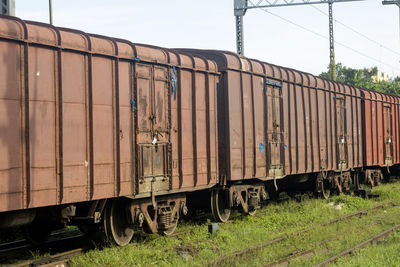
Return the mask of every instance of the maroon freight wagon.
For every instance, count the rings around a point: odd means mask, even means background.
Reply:
[[[363,113],[362,117],[364,121],[363,124],[364,156],[364,165],[366,169],[365,174],[365,182],[373,184],[380,181],[383,175],[382,170],[386,173],[390,173],[392,168],[394,171],[400,162],[400,132],[399,128],[400,112],[400,97],[389,95],[371,91],[363,90]]]
[[[0,228],[24,225],[28,239],[37,243],[44,240],[58,224],[76,224],[85,232],[97,231],[101,222],[109,239],[119,245],[127,244],[132,239],[134,227],[144,227],[151,232],[170,234],[175,230],[180,215],[187,213],[188,207],[209,206],[216,220],[224,222],[229,218],[232,208],[239,208],[246,214],[254,215],[262,200],[276,197],[280,191],[294,192],[310,190],[327,199],[332,189],[339,193],[359,188],[359,182],[376,183],[387,173],[396,169],[400,162],[399,97],[376,93],[319,78],[310,74],[242,57],[230,52],[188,49],[173,50],[106,37],[0,15]]]
[[[214,62],[206,59],[151,46],[136,44],[130,42],[34,22],[23,21],[13,17],[0,16],[0,227],[28,224],[28,236],[34,241],[46,235],[50,228],[47,223],[49,219],[66,221],[85,222],[85,228],[90,228],[104,216],[106,234],[118,244],[126,244],[132,236],[133,231],[122,214],[129,208],[132,222],[146,224],[151,231],[169,233],[174,230],[180,213],[186,213],[186,198],[184,192],[208,188],[216,185],[218,176],[216,110],[216,86],[219,76]],[[136,201],[130,201],[120,196],[125,196]]]
[[[363,167],[363,163],[361,106],[362,94],[360,89],[322,79],[313,75],[251,59],[243,58],[231,52],[194,50],[183,50],[216,61],[222,75],[218,88],[219,128],[226,131],[219,130],[220,176],[226,176],[228,181],[247,180],[251,179],[274,180],[288,176],[302,181],[306,178],[305,174],[319,174],[341,187],[350,183],[351,169]]]

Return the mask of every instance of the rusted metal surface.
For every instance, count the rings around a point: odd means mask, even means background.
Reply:
[[[285,235],[284,237],[280,237],[275,239],[258,245],[244,250],[239,251],[234,253],[217,259],[211,266],[220,266],[220,264],[224,262],[228,259],[241,256],[248,253],[261,249],[265,247],[282,241],[286,239],[287,238]]]
[[[185,203],[186,199],[185,195],[178,195],[180,194],[166,197],[161,197],[156,201],[163,202],[162,206],[155,204],[151,199],[146,199],[140,200],[133,204],[129,207],[131,211],[132,219],[131,217],[132,222],[138,222],[138,225],[142,226],[143,222],[145,224],[149,232],[154,233],[160,233],[169,228],[174,227],[179,219],[179,215],[182,207]],[[153,206],[155,211],[153,215],[151,211],[153,208]]]
[[[56,28],[47,24],[23,21],[13,17],[0,16],[0,62],[2,70],[0,80],[0,181],[0,212],[124,196],[140,198],[211,187],[216,184],[218,179],[217,120],[216,87],[219,75],[215,63],[209,60],[162,48],[139,44],[64,28]]]
[[[65,267],[70,266],[69,261],[70,258],[77,256],[83,253],[85,249],[81,248],[77,248],[79,249],[75,249],[61,253],[38,259],[24,262],[17,264],[11,265],[15,267],[36,266],[44,266],[48,267],[55,266],[60,266]]]
[[[279,261],[267,265],[265,265],[269,267],[276,266],[289,266],[290,262],[295,259],[298,258],[303,257],[301,258],[309,257],[315,253],[313,249],[309,249],[311,250],[302,251],[298,252],[298,251],[291,253],[291,255],[279,260]]]
[[[221,174],[232,180],[249,179],[253,178],[268,179],[281,178],[287,175],[319,172],[328,170],[343,171],[362,166],[363,158],[361,127],[361,90],[319,78],[309,74],[238,56],[229,52],[197,50],[183,50],[215,60],[222,74],[219,86],[218,106],[219,110],[219,143]]]
[[[275,262],[271,263],[265,266],[273,267],[271,266],[289,266],[289,265],[294,259],[299,258],[310,258],[311,256],[316,254],[313,248],[308,250],[300,251],[294,251],[290,253],[287,257],[282,258]],[[326,245],[327,243],[338,239],[338,237],[336,236],[325,240],[324,240],[318,243],[314,248],[322,245]],[[319,254],[322,251],[318,251]]]
[[[339,254],[332,257],[322,262],[315,265],[314,264],[315,267],[324,266],[335,261],[339,258],[343,257],[353,252],[358,249],[363,248],[372,243],[380,239],[384,239],[385,238],[393,232],[398,230],[400,228],[400,224],[394,226],[367,240],[362,242],[359,244],[351,248],[344,251]]]
[[[400,135],[399,128],[399,117],[400,113],[399,102],[399,98],[394,96],[387,95],[380,93],[371,91],[363,90],[364,99],[363,122],[365,156],[364,161],[364,166],[391,166],[394,164],[399,164],[400,158],[399,159],[400,148],[399,139]]]

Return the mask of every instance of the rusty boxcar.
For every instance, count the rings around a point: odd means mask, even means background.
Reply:
[[[78,225],[85,232],[97,231],[102,224],[108,239],[119,245],[125,245],[132,239],[134,226],[144,227],[151,232],[173,233],[181,214],[186,215],[188,207],[209,206],[216,220],[224,222],[229,218],[232,208],[240,208],[244,213],[253,215],[260,206],[261,200],[276,198],[281,191],[293,193],[310,189],[326,199],[332,191],[343,192],[359,188],[360,181],[375,184],[386,173],[399,167],[400,159],[400,98],[368,91],[317,77],[307,73],[239,56],[230,52],[188,49],[168,49],[82,32],[0,15],[0,228],[24,225],[28,240],[39,243],[45,239],[53,228],[69,223]]]
[[[363,124],[363,146],[365,155],[363,164],[365,167],[365,182],[374,184],[380,181],[383,175],[382,170],[387,173],[390,173],[390,169],[395,168],[400,164],[400,146],[399,139],[400,135],[399,131],[400,99],[399,97],[371,91],[363,90]]]
[[[182,49],[195,55],[203,56],[216,62],[221,75],[218,91],[218,102],[220,169],[220,175],[230,182],[256,179],[266,181],[274,181],[273,185],[267,182],[268,193],[273,194],[278,189],[279,179],[286,177],[284,187],[299,187],[298,181],[316,179],[320,192],[329,195],[328,188],[335,187],[341,191],[350,186],[352,174],[349,170],[363,167],[362,128],[362,93],[360,89],[322,79],[313,75],[242,57],[230,52]]]
[[[215,63],[206,59],[147,45],[135,44],[125,41],[18,19],[11,17],[2,16],[0,20],[0,111],[0,156],[0,225],[4,227],[30,223],[29,237],[34,241],[47,234],[49,228],[44,221],[49,219],[47,213],[54,213],[53,219],[99,222],[105,208],[106,233],[118,244],[128,243],[133,232],[120,230],[112,215],[124,212],[123,204],[119,199],[106,205],[106,199],[127,196],[141,201],[130,201],[128,206],[132,211],[132,220],[147,224],[152,232],[162,231],[168,233],[174,229],[180,212],[186,209],[184,192],[211,187],[216,184],[218,176],[216,110],[216,87],[218,75]],[[151,215],[150,206],[155,210]]]

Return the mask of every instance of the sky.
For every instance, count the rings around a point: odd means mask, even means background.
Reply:
[[[233,0],[204,0],[200,1],[188,0],[149,0],[145,1],[131,0],[53,0],[53,24],[57,26],[78,29],[87,32],[126,39],[136,43],[143,43],[172,48],[194,48],[236,51],[235,18],[233,14]],[[326,70],[329,64],[329,47],[328,4],[311,5],[248,10],[244,18],[244,50],[245,56],[282,66],[296,69],[317,75]],[[355,2],[339,3],[333,4],[335,51],[336,61],[353,68],[375,67],[391,76],[400,76],[400,55],[399,8],[394,5],[384,5],[378,0],[366,0]],[[16,16],[26,20],[49,22],[48,0],[16,0]],[[255,3],[262,0],[249,0]]]

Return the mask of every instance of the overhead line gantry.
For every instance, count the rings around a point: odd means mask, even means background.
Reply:
[[[353,2],[358,1],[364,1],[362,0],[258,0],[257,4],[248,0],[234,0],[234,13],[236,21],[236,38],[237,54],[244,56],[243,26],[243,18],[247,10],[254,9],[261,9],[274,7],[297,6],[305,5],[324,4],[328,4],[329,10],[329,37],[330,59],[330,63],[329,67],[331,78],[332,80],[336,80],[336,74],[335,59],[334,46],[333,23],[333,16],[332,7],[333,3]],[[400,2],[400,0],[396,0],[396,2]]]

